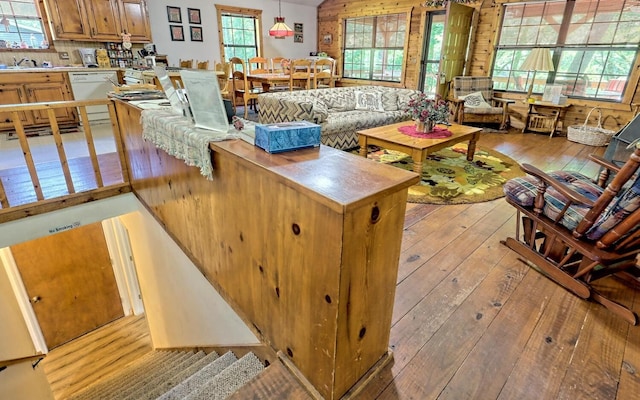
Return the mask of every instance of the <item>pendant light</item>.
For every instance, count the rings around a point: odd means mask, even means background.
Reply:
[[[273,26],[269,31],[269,35],[278,38],[282,38],[288,36],[293,36],[294,34],[293,30],[288,26],[286,25],[284,16],[282,17],[280,0],[278,0],[279,6],[279,16],[275,18],[277,20]]]

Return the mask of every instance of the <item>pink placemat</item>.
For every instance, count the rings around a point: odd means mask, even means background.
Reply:
[[[405,126],[402,126],[397,129],[402,133],[414,137],[429,139],[433,139],[446,138],[452,136],[452,132],[445,128],[434,127],[432,131],[428,133],[418,132],[414,125],[409,125]]]

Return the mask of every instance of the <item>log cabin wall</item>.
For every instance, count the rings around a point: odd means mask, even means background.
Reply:
[[[400,83],[395,83],[344,79],[338,84],[342,86],[365,85],[380,85],[413,88],[418,88],[425,16],[427,12],[442,9],[421,7],[423,1],[411,0],[381,1],[374,2],[366,0],[325,0],[318,8],[318,51],[324,52],[337,59],[337,72],[342,73],[342,23],[344,18],[380,15],[410,11],[411,15],[404,73]],[[482,0],[470,5],[479,11],[476,32],[472,35],[471,52],[466,74],[474,76],[490,76],[493,59],[495,41],[499,32],[503,9],[503,4],[522,2],[524,0]],[[601,109],[603,126],[616,132],[634,117],[634,103],[640,103],[640,95],[637,89],[638,78],[640,67],[637,60],[630,78],[630,85],[636,86],[630,101],[620,103],[592,101],[585,99],[568,99],[572,107],[568,109],[563,122],[564,132],[569,125],[582,125],[589,111],[596,106]],[[497,96],[519,100],[510,108],[511,119],[515,126],[526,114],[526,107],[523,101],[527,93],[515,93],[503,92]],[[588,124],[593,127],[596,122],[593,115]],[[324,38],[330,35],[331,40],[325,42]]]

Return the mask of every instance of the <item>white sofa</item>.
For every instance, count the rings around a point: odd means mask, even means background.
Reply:
[[[383,125],[386,125],[411,119],[409,114],[404,111],[404,107],[412,96],[418,94],[417,90],[376,86],[355,86],[324,89],[287,92],[269,92],[258,96],[259,122],[263,124],[304,120],[319,124],[321,128],[321,143],[339,149],[348,149],[356,147],[358,143],[357,131]]]

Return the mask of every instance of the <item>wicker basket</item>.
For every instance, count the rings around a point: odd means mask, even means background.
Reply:
[[[615,131],[602,128],[601,119],[602,121],[602,115],[601,111],[598,107],[594,107],[589,111],[583,125],[573,125],[568,127],[567,138],[570,141],[592,146],[606,146],[609,142]],[[594,110],[598,112],[597,126],[586,126],[591,114]]]

